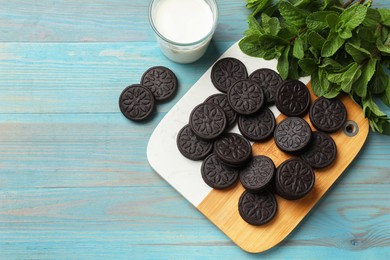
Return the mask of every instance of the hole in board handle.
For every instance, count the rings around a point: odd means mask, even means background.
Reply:
[[[343,130],[344,134],[350,137],[352,137],[356,136],[359,131],[359,127],[355,121],[349,120],[344,124]]]

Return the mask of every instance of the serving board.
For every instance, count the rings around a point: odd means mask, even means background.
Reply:
[[[342,101],[347,109],[347,122],[344,129],[331,135],[337,145],[338,153],[336,160],[330,167],[320,170],[315,170],[316,182],[312,191],[302,199],[294,201],[289,201],[277,196],[278,206],[278,212],[272,221],[262,226],[254,226],[247,223],[240,217],[238,210],[238,199],[245,190],[239,182],[232,188],[225,190],[215,190],[206,185],[201,176],[201,162],[190,161],[180,154],[176,144],[176,137],[181,128],[188,123],[190,113],[195,106],[201,103],[209,96],[218,92],[210,80],[211,66],[205,73],[165,116],[156,128],[149,141],[147,151],[147,156],[150,164],[156,172],[170,184],[243,250],[254,253],[262,252],[273,247],[283,240],[302,220],[350,164],[363,146],[368,134],[369,128],[368,121],[363,115],[361,108],[347,96],[342,97]],[[259,68],[268,68],[276,70],[276,60],[269,61],[248,56],[241,52],[237,42],[219,58],[232,57],[239,59],[246,65],[249,74]],[[252,150],[254,155],[266,155],[272,159],[276,166],[292,156],[280,151],[272,139],[264,143],[253,143]],[[271,109],[279,123],[284,117],[273,105]],[[299,79],[311,90],[308,77]],[[240,133],[236,127],[230,131]],[[305,119],[313,128],[307,115]],[[311,91],[312,101],[316,99]]]

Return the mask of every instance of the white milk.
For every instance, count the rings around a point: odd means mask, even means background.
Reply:
[[[192,62],[200,58],[206,50],[212,35],[215,23],[217,12],[215,1],[207,1],[211,3],[209,4],[204,0],[161,0],[157,1],[153,1],[151,8],[151,16],[153,24],[158,33],[170,41],[165,41],[163,38],[159,37],[160,46],[163,53],[172,60],[181,63],[187,63]],[[210,5],[214,4],[212,9]]]

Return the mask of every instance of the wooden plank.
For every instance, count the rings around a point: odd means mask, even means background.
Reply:
[[[109,1],[99,0],[86,0],[82,1],[70,0],[47,0],[34,2],[21,0],[0,0],[0,42],[119,42],[142,42],[146,41],[154,42],[155,37],[149,25],[148,12],[149,0],[113,0]],[[249,13],[246,9],[244,2],[218,1],[220,14],[218,27],[214,39],[218,41],[236,41],[241,38],[247,25],[246,20]]]

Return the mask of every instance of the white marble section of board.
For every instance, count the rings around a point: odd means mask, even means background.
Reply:
[[[189,116],[193,108],[204,101],[209,96],[219,92],[212,84],[210,77],[212,66],[205,73],[177,103],[167,114],[156,128],[150,138],[147,149],[147,154],[148,160],[153,169],[182,195],[196,207],[197,207],[212,189],[205,184],[201,176],[201,161],[197,162],[188,159],[181,155],[176,144],[176,137],[181,128],[189,123]],[[226,51],[219,59],[227,57],[233,57],[238,59],[244,63],[247,68],[249,74],[255,70],[261,68],[268,68],[276,70],[277,60],[268,61],[261,59],[248,56],[240,51],[238,43],[236,43]],[[271,109],[277,117],[280,113],[274,105]],[[306,84],[309,80],[309,78],[300,79]],[[236,126],[231,132],[239,132]]]

